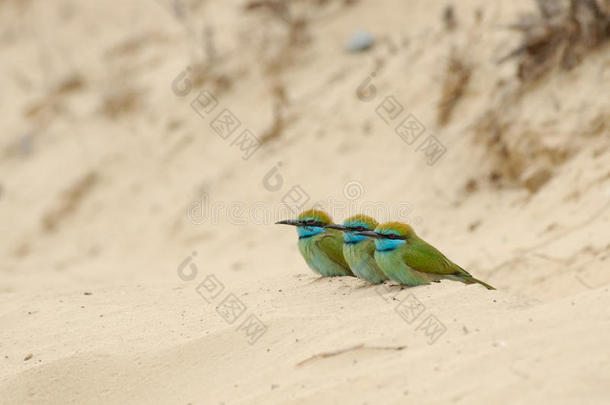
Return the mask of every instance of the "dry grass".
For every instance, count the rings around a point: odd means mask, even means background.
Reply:
[[[448,124],[451,118],[453,111],[457,104],[464,94],[471,77],[472,67],[461,59],[456,52],[452,52],[447,65],[441,96],[437,106],[437,121],[440,126],[444,126]]]
[[[524,16],[516,23],[510,27],[522,33],[523,39],[519,47],[503,58],[501,62],[513,57],[519,57],[518,77],[524,82],[530,82],[536,80],[556,67],[566,70],[570,69],[577,65],[587,53],[605,43],[610,37],[610,0],[564,0],[560,1],[542,0],[537,0],[538,10],[538,15],[529,14]]]
[[[43,215],[42,222],[43,229],[47,232],[51,232],[56,230],[61,222],[67,217],[75,212],[84,198],[88,195],[99,182],[99,177],[98,173],[94,171],[88,172],[70,186],[63,194],[57,207]]]

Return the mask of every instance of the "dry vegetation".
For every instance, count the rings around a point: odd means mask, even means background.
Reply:
[[[546,123],[544,129],[520,121],[520,109],[529,91],[553,70],[567,71],[573,68],[590,53],[607,44],[610,37],[610,2],[606,0],[573,0],[557,1],[537,0],[538,14],[525,15],[510,27],[522,33],[522,44],[501,61],[517,58],[516,83],[501,83],[491,107],[476,121],[474,126],[477,138],[484,142],[495,162],[489,177],[493,184],[522,186],[535,193],[551,179],[555,168],[562,164],[580,148],[579,136],[594,136],[603,133],[603,128],[608,128],[610,118],[607,113],[590,110],[583,118],[590,120],[571,137],[561,137],[555,133],[559,121],[555,120]]]
[[[534,81],[556,67],[566,70],[571,69],[579,63],[584,56],[610,39],[610,0],[537,0],[539,15],[530,14],[526,15],[510,27],[522,33],[523,39],[521,45],[507,56],[504,60],[514,57],[518,57],[518,77],[525,82]]]
[[[472,72],[472,67],[467,63],[453,50],[447,65],[442,89],[441,98],[438,103],[437,114],[437,121],[441,127],[448,124],[450,120],[455,107],[464,94],[468,85]]]

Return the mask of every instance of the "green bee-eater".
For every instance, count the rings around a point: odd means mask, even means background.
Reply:
[[[346,219],[342,225],[329,225],[326,227],[343,231],[343,255],[350,268],[355,275],[373,284],[379,284],[388,278],[379,267],[374,259],[375,247],[374,239],[367,236],[354,234],[354,232],[361,231],[372,231],[376,228],[378,224],[376,220],[366,215],[356,215]]]
[[[469,273],[451,261],[435,248],[417,236],[411,226],[398,222],[389,222],[376,227],[374,231],[355,232],[359,234],[375,238],[376,249],[374,256],[376,261],[385,274],[392,280],[406,285],[413,286],[427,284],[432,281],[438,281],[442,279],[449,279],[463,282],[467,284],[478,283],[489,289],[496,289],[490,285],[475,278]]]
[[[275,223],[282,224],[292,225],[297,227],[298,241],[298,247],[303,257],[310,268],[315,272],[325,277],[340,276],[354,276],[344,258],[342,251],[343,243],[343,239],[340,231],[325,228],[325,226],[333,224],[329,215],[323,211],[313,209],[302,212],[295,220],[284,220]]]

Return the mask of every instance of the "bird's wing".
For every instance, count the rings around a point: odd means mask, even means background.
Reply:
[[[431,245],[420,239],[409,243],[403,254],[405,263],[414,269],[422,272],[447,275],[456,274],[469,276],[469,273],[449,260],[439,251]]]
[[[327,254],[328,258],[334,262],[338,265],[343,267],[349,270],[349,267],[344,258],[343,253],[343,239],[341,235],[337,235],[328,231],[323,234],[316,236],[315,245],[316,247]]]

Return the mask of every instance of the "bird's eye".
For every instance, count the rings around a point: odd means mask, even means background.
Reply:
[[[366,230],[367,229],[361,226],[360,226],[356,228],[358,229],[357,230],[361,232]]]

